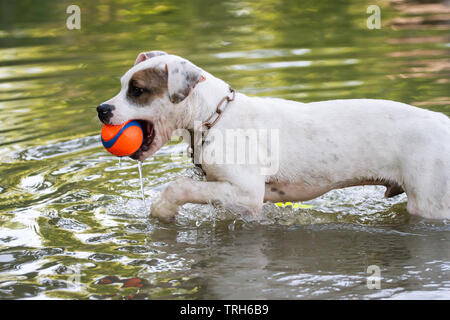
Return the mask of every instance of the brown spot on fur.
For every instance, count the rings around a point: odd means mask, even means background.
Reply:
[[[386,185],[385,197],[389,198],[403,193],[404,191],[402,187],[398,184],[394,182],[395,183],[390,183]]]
[[[185,99],[185,98],[188,94],[190,92],[186,92],[182,93],[174,93],[174,94],[170,96],[171,101],[176,104],[177,103],[178,103]]]
[[[131,78],[128,85],[127,98],[132,102],[140,106],[147,106],[151,104],[154,100],[163,96],[167,92],[168,84],[168,76],[166,71],[156,68],[148,68],[136,72]],[[140,88],[145,90],[138,96],[134,96],[133,93],[134,88]]]

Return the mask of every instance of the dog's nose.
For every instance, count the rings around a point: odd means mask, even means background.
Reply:
[[[97,107],[98,116],[101,122],[106,123],[108,123],[110,119],[112,116],[112,111],[116,108],[112,105],[106,104],[102,104]]]

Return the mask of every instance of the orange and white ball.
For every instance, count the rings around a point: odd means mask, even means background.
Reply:
[[[103,125],[101,132],[101,140],[103,145],[107,151],[114,155],[119,157],[132,155],[134,153],[140,148],[143,142],[144,138],[143,129],[141,125],[137,120],[131,120],[127,122],[119,125]]]

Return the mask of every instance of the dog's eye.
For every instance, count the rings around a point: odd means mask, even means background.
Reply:
[[[130,89],[130,94],[134,97],[139,97],[143,92],[144,94],[145,90],[144,88],[141,88],[133,86]]]

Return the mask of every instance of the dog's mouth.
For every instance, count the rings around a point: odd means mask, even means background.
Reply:
[[[144,153],[150,149],[151,145],[153,142],[156,134],[154,125],[151,121],[143,120],[136,120],[140,123],[143,130],[143,142],[140,148],[134,153],[129,156],[131,158],[135,160],[139,160],[143,154]]]

